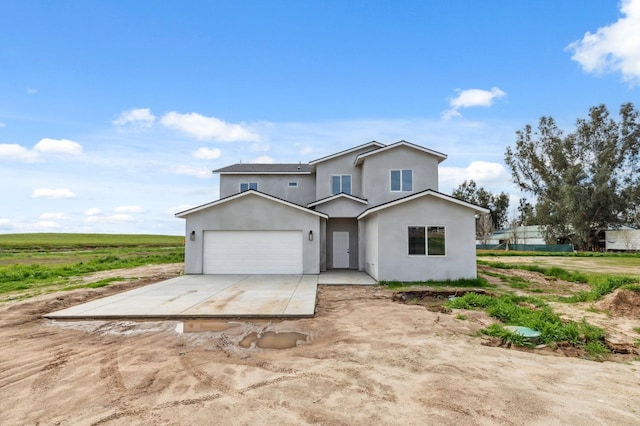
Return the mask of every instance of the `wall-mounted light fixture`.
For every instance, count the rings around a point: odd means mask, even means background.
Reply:
[[[192,230],[190,234],[190,241],[195,241],[196,237],[196,234],[194,230]]]
[[[310,230],[308,236],[309,241],[313,241],[313,232],[314,231]]]

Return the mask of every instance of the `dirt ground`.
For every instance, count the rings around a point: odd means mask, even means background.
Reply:
[[[628,358],[623,362],[597,362],[562,356],[548,350],[520,350],[489,346],[488,341],[473,334],[493,321],[480,311],[435,312],[423,306],[394,302],[389,291],[375,287],[320,287],[315,318],[277,322],[203,321],[197,323],[108,321],[59,322],[42,319],[41,314],[168,277],[176,271],[159,267],[147,273],[142,268],[130,275],[143,278],[101,288],[57,293],[0,305],[0,424],[79,425],[182,424],[324,424],[328,425],[379,424],[536,424],[596,424],[637,425],[640,421],[640,361]],[[267,336],[295,336],[286,349],[268,349]],[[180,330],[205,330],[188,334]]]

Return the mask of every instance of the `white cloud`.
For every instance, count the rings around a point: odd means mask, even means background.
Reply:
[[[75,198],[77,195],[68,189],[64,188],[53,189],[45,188],[39,188],[33,190],[32,197],[35,198],[64,199]]]
[[[85,211],[85,213],[86,216],[96,216],[101,214],[102,213],[101,209],[97,208],[91,208]]]
[[[253,163],[266,163],[270,164],[274,163],[274,159],[267,155],[262,155],[251,160],[250,162]]]
[[[121,112],[117,119],[112,121],[112,124],[119,126],[123,126],[127,124],[130,124],[142,127],[151,127],[154,122],[156,117],[152,114],[149,108],[141,108],[137,109],[133,109]]]
[[[146,211],[143,207],[135,205],[130,205],[132,206],[119,206],[114,209],[114,212],[119,213],[142,213]]]
[[[506,93],[497,87],[493,87],[491,90],[471,89],[464,90],[456,89],[458,96],[449,100],[450,109],[443,112],[442,115],[444,119],[448,119],[461,116],[458,110],[461,108],[478,107],[490,107],[493,103],[495,99],[506,96]]]
[[[439,170],[439,178],[441,191],[449,193],[456,188],[466,180],[474,180],[479,186],[483,186],[489,189],[495,187],[503,187],[510,186],[510,175],[503,164],[483,161],[473,161],[466,167],[445,167],[441,166]]]
[[[566,49],[574,53],[571,59],[579,63],[585,72],[598,74],[616,72],[620,72],[624,80],[633,85],[640,84],[640,0],[623,0],[620,4],[620,11],[624,16],[614,23],[600,28],[594,33],[587,32],[582,39],[569,44]]]
[[[70,218],[69,216],[64,213],[58,212],[50,212],[48,213],[44,213],[39,216],[39,219],[44,220],[69,220]]]
[[[109,222],[130,222],[135,220],[133,216],[126,214],[114,214],[110,215],[108,215],[104,218]]]
[[[197,150],[192,152],[192,156],[197,159],[211,160],[220,158],[222,154],[221,150],[217,148],[211,149],[202,147]]]
[[[38,90],[34,88],[27,86],[26,89],[27,94],[31,95],[39,93],[38,92]]]
[[[0,159],[13,160],[18,160],[28,162],[34,162],[38,160],[38,154],[19,145],[15,144],[0,144]]]
[[[43,220],[35,223],[34,226],[36,229],[43,230],[53,230],[60,229],[61,225],[54,221],[47,220]]]
[[[69,155],[81,155],[83,148],[79,143],[65,139],[58,139],[42,138],[34,147],[34,151],[43,153],[47,153]]]
[[[259,136],[239,124],[227,123],[215,117],[209,117],[196,113],[188,113],[182,114],[174,111],[166,114],[161,118],[162,124],[167,127],[179,130],[199,140],[212,140],[222,142],[249,141],[259,141]]]
[[[0,218],[0,229],[6,230],[14,228],[13,227],[13,222],[8,219],[4,218]]]
[[[0,122],[0,128],[6,127],[6,123]]]
[[[176,166],[171,169],[175,174],[192,176],[200,178],[212,178],[212,173],[210,169],[206,167],[200,167],[186,166],[182,165],[180,166]]]

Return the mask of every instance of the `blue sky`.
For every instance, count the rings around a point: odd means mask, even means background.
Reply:
[[[566,130],[592,106],[604,103],[614,113],[623,102],[637,102],[640,82],[640,1],[443,1],[86,1],[5,1],[0,18],[0,232],[79,232],[183,234],[184,223],[172,213],[218,198],[218,179],[210,170],[238,162],[306,162],[374,139],[387,144],[403,139],[446,153],[450,157],[440,165],[440,191],[448,193],[466,179],[473,179],[490,191],[512,193],[514,209],[519,196],[503,163],[505,148],[515,142],[515,131],[549,114]]]

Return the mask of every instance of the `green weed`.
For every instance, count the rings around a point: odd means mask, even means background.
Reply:
[[[444,280],[446,281],[409,281],[405,282],[397,281],[380,281],[380,284],[385,286],[390,289],[395,289],[414,286],[439,287],[469,288],[493,288],[496,286],[491,284],[485,279],[481,277],[474,279]]]
[[[447,307],[459,309],[483,309],[491,316],[499,320],[506,325],[515,325],[524,326],[539,331],[541,335],[538,341],[545,344],[557,342],[567,342],[572,345],[584,347],[586,351],[598,349],[595,343],[601,344],[604,336],[603,330],[589,324],[585,321],[579,322],[570,321],[565,323],[542,299],[526,296],[504,295],[497,297],[469,293],[447,302]],[[524,346],[532,346],[533,342],[517,334],[505,329],[500,325],[495,324],[481,331],[485,334],[501,338],[504,342]],[[592,343],[588,350],[586,345]]]

